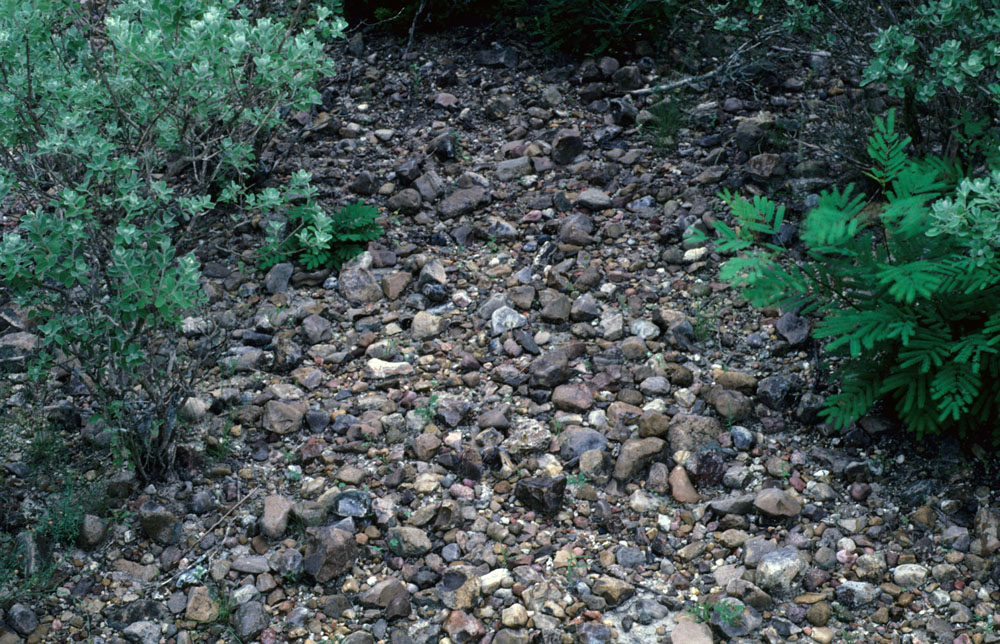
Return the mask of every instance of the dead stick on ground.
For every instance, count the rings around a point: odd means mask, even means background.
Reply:
[[[632,96],[640,96],[652,94],[656,92],[666,92],[690,84],[709,79],[728,71],[735,67],[745,53],[760,46],[768,38],[776,32],[775,30],[765,30],[755,40],[745,43],[732,53],[725,62],[707,73],[683,78],[676,81],[653,87],[647,87],[624,93]]]
[[[203,537],[221,524],[231,514],[257,493],[261,488],[258,486],[249,492],[225,513],[211,526],[201,531],[195,542],[200,542]],[[179,571],[159,584],[158,588],[162,588],[163,586],[167,585],[182,574],[196,565],[202,560],[208,556],[210,551],[201,555],[190,565],[184,571]],[[189,547],[183,554],[186,555],[191,551]]]

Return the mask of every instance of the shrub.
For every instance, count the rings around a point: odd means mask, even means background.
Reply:
[[[26,202],[39,205],[21,219],[20,229],[0,242],[0,271],[5,288],[33,314],[43,338],[43,358],[53,362],[85,387],[142,479],[161,477],[170,470],[177,431],[176,410],[194,383],[200,362],[176,333],[182,316],[202,302],[197,261],[188,250],[201,220],[248,199],[246,183],[288,111],[307,109],[320,101],[314,82],[332,69],[315,31],[337,34],[344,24],[321,5],[305,29],[305,3],[300,0],[285,20],[255,15],[254,6],[232,0],[125,0],[113,3],[81,3],[70,0],[13,1],[0,4],[0,196],[12,209]],[[218,202],[204,192],[210,189],[219,193]]]
[[[864,83],[884,82],[892,95],[905,99],[908,109],[914,110],[914,102],[933,108],[935,117],[951,121],[949,129],[975,152],[995,158],[1000,139],[992,130],[1000,113],[1000,7],[975,0],[929,0],[919,5],[906,8],[898,14],[890,13],[871,44],[873,52],[864,73]],[[922,131],[918,128],[913,134],[919,138]]]
[[[979,179],[956,179],[954,167],[936,158],[913,162],[904,155],[905,139],[883,146],[894,138],[892,115],[878,122],[869,149],[874,161],[873,174],[884,178],[889,187],[882,201],[866,206],[867,197],[851,188],[824,193],[802,223],[801,239],[806,247],[800,259],[774,240],[784,216],[784,208],[761,196],[750,201],[726,192],[722,195],[739,225],[734,228],[718,222],[719,251],[740,253],[723,265],[722,277],[742,287],[750,301],[819,315],[814,336],[826,342],[825,351],[839,360],[840,393],[829,397],[823,414],[839,428],[863,416],[880,400],[920,437],[953,429],[963,436],[989,427],[996,439],[1000,408],[1000,242],[997,231],[1000,208],[1000,171]]]

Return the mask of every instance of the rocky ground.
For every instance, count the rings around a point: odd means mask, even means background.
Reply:
[[[816,423],[825,386],[806,320],[788,312],[754,310],[718,280],[719,255],[683,240],[683,231],[724,216],[720,188],[777,195],[799,212],[850,165],[826,151],[838,118],[883,107],[883,97],[820,52],[773,49],[768,63],[680,93],[679,111],[644,89],[670,79],[671,62],[641,56],[561,61],[517,45],[491,43],[478,36],[422,39],[406,61],[399,42],[372,36],[337,45],[338,75],[325,91],[322,112],[294,117],[303,136],[282,167],[311,170],[331,205],[361,198],[384,208],[385,238],[338,274],[302,272],[287,264],[260,275],[230,252],[203,252],[210,311],[184,323],[191,339],[218,327],[229,329],[230,347],[184,411],[193,429],[179,455],[179,481],[141,488],[126,474],[114,474],[103,493],[108,510],[85,517],[78,547],[61,554],[57,589],[3,605],[0,642],[85,642],[520,643],[993,642],[1000,593],[993,555],[1000,546],[995,494],[982,462],[944,441],[923,452],[874,416],[841,433]],[[20,493],[29,516],[31,468],[16,447],[4,455],[6,486]],[[237,228],[225,246],[257,247],[261,233]],[[26,344],[15,315],[6,315],[6,346]],[[679,113],[678,129],[652,118]],[[86,424],[76,440],[101,442]],[[100,480],[100,465],[84,478]]]

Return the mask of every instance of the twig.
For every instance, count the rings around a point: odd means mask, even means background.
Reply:
[[[762,31],[756,39],[743,44],[733,52],[725,62],[707,73],[687,77],[668,83],[653,87],[648,87],[626,92],[625,95],[642,96],[660,92],[670,91],[683,86],[709,79],[727,72],[737,64],[743,54],[759,46],[768,38],[777,33],[776,29]]]
[[[408,42],[403,54],[403,59],[405,60],[413,44],[416,26],[419,18],[424,9],[426,4],[426,0],[421,0],[412,20],[409,32]]]
[[[200,542],[203,537],[217,527],[231,514],[257,493],[261,488],[258,486],[249,492],[239,501],[224,514],[211,526],[201,531],[195,542]],[[185,572],[190,569],[210,553],[206,552],[198,558],[184,570],[180,570],[159,584],[156,588],[161,588],[171,583],[178,577]],[[188,554],[192,548],[189,548],[182,553],[182,556]]]

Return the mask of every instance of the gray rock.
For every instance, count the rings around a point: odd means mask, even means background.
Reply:
[[[302,322],[302,330],[305,335],[308,342],[312,345],[328,341],[332,338],[332,325],[330,321],[323,317],[318,315],[308,315]]]
[[[968,528],[962,526],[952,525],[945,529],[941,536],[941,540],[942,546],[952,548],[957,551],[964,552],[968,552],[970,545],[970,536]]]
[[[582,246],[589,245],[595,241],[592,235],[594,228],[593,219],[589,216],[582,213],[577,213],[566,218],[559,230],[559,240],[566,243]]]
[[[629,439],[622,445],[613,473],[615,478],[621,480],[627,480],[638,474],[652,459],[661,453],[666,445],[664,440],[654,437],[648,437],[639,439]]]
[[[808,320],[789,312],[781,316],[775,324],[775,330],[792,346],[798,346],[805,343],[809,339],[810,325]]]
[[[575,128],[559,130],[553,140],[551,155],[553,162],[560,165],[566,165],[572,162],[584,149],[584,143],[579,131]]]
[[[590,322],[596,319],[600,316],[600,308],[594,296],[589,293],[585,293],[574,300],[570,310],[570,319],[575,322]]]
[[[567,381],[570,376],[569,361],[565,352],[557,350],[544,353],[533,360],[530,366],[530,383],[535,386],[554,387]]]
[[[268,271],[264,279],[264,285],[268,293],[274,294],[283,292],[288,289],[289,281],[295,268],[291,262],[284,262],[275,265]]]
[[[670,634],[672,644],[713,644],[714,640],[711,629],[707,624],[694,622],[684,621],[677,624]]]
[[[754,500],[754,507],[762,514],[770,518],[789,518],[797,516],[802,511],[802,503],[794,496],[788,492],[775,488],[767,488],[758,492]]]
[[[38,626],[39,622],[33,610],[21,603],[14,603],[7,612],[7,621],[12,628],[23,636],[29,636]]]
[[[366,171],[362,171],[353,179],[349,185],[350,190],[360,195],[370,195],[374,193],[377,188],[374,175],[370,172]]]
[[[879,589],[871,583],[856,581],[843,581],[837,588],[835,592],[835,596],[838,601],[846,606],[853,608],[857,608],[871,604],[876,601],[879,595]]]
[[[162,506],[151,501],[147,501],[139,509],[140,524],[147,535],[161,545],[169,545],[177,542],[180,536],[181,526],[175,515]]]
[[[280,435],[287,434],[298,430],[301,426],[303,418],[308,408],[305,403],[300,401],[290,402],[271,400],[266,403],[262,423],[265,430]]]
[[[429,313],[425,311],[419,311],[414,317],[411,324],[410,335],[414,340],[421,341],[437,337],[443,330],[445,320],[440,316]]]
[[[487,191],[478,185],[473,187],[461,189],[457,190],[443,199],[438,205],[438,211],[441,216],[447,218],[452,218],[471,213],[479,207],[489,201],[489,196]]]
[[[930,571],[925,566],[918,564],[903,564],[894,568],[892,572],[894,582],[899,586],[917,589],[924,583]]]
[[[260,520],[260,525],[262,533],[269,538],[277,538],[283,535],[287,528],[289,517],[293,504],[289,499],[281,495],[275,494],[265,496],[263,511]]]
[[[129,625],[121,632],[127,641],[133,644],[159,644],[161,633],[161,628],[159,624],[149,621],[139,621]]]
[[[95,515],[85,514],[81,526],[79,538],[79,543],[80,547],[86,550],[92,550],[102,543],[107,533],[107,524]]]
[[[594,391],[589,385],[583,384],[564,384],[556,387],[552,394],[552,404],[558,409],[571,412],[585,412],[593,405],[594,399]]]
[[[794,579],[806,569],[807,565],[800,552],[793,548],[781,548],[763,556],[757,566],[756,579],[756,584],[766,591],[773,593],[787,593],[791,592]]]
[[[531,174],[533,170],[530,158],[525,156],[500,162],[496,168],[496,174],[498,179],[505,182],[514,180],[527,175]]]
[[[525,326],[527,324],[527,320],[524,316],[508,306],[503,306],[495,310],[491,315],[491,329],[494,336],[499,335],[504,332]]]
[[[422,175],[415,180],[414,184],[423,199],[429,202],[433,202],[442,195],[445,189],[445,184],[443,180],[435,171],[431,170]]]
[[[757,388],[757,397],[764,404],[772,409],[781,411],[788,407],[790,394],[792,390],[792,383],[790,379],[781,374],[767,377],[759,381]]]
[[[249,601],[239,606],[231,619],[236,636],[242,641],[252,641],[270,624],[270,617],[262,603],[258,601]]]
[[[389,529],[386,535],[386,541],[391,551],[400,556],[407,557],[421,557],[432,549],[432,545],[427,533],[417,527],[403,526],[398,526]]]
[[[410,214],[417,212],[421,208],[422,198],[420,192],[413,188],[405,188],[391,197],[387,202],[388,208],[394,211]]]
[[[36,352],[41,339],[36,335],[28,332],[20,331],[0,336],[0,365],[10,368],[22,364]]]
[[[354,267],[341,270],[337,284],[339,293],[352,304],[357,305],[379,302],[383,297],[383,290],[377,279],[366,268]]]
[[[601,190],[595,188],[591,188],[581,192],[576,201],[577,205],[593,210],[603,210],[611,207],[612,203],[611,197]]]
[[[580,458],[586,452],[593,450],[603,450],[608,444],[608,437],[596,430],[588,427],[575,427],[566,431],[562,446],[559,450],[559,456],[564,461],[569,461]]]
[[[681,450],[685,450],[693,452],[704,446],[717,440],[723,429],[719,421],[711,417],[686,414],[676,414],[670,422],[668,433],[671,450],[675,452]]]
[[[642,86],[643,81],[639,69],[635,66],[626,66],[620,68],[613,73],[611,78],[617,89],[623,91],[630,91],[638,89]]]
[[[357,558],[357,546],[353,535],[349,532],[330,526],[312,527],[306,529],[309,540],[303,561],[303,568],[319,583],[324,583],[350,570]]]
[[[715,500],[710,503],[710,507],[714,513],[723,515],[728,514],[744,515],[749,513],[753,508],[754,498],[754,494],[744,494]]]

